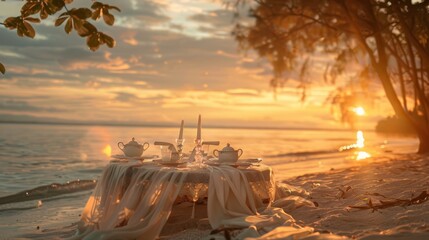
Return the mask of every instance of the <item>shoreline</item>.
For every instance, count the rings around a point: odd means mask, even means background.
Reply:
[[[300,226],[313,228],[315,232],[323,233],[324,239],[341,236],[350,238],[367,239],[425,238],[429,237],[429,211],[428,196],[416,204],[405,205],[401,204],[383,208],[373,208],[381,203],[399,199],[405,200],[414,198],[423,192],[429,190],[429,155],[423,156],[415,154],[398,154],[388,157],[384,156],[382,160],[370,162],[362,165],[322,172],[306,174],[286,179],[280,182],[289,186],[295,192],[308,193],[294,196],[288,200],[292,203],[283,208],[285,212],[291,215]],[[34,238],[38,239],[70,237],[74,232],[74,225],[56,229],[45,229],[36,233],[31,233],[19,236],[25,238]],[[203,229],[194,228],[199,225],[193,223],[192,227],[168,236],[162,236],[162,239],[180,239],[185,236],[200,236],[208,233],[207,226]],[[305,200],[316,203],[317,207],[298,203]],[[352,206],[369,207],[360,209]],[[368,206],[369,201],[374,207]]]

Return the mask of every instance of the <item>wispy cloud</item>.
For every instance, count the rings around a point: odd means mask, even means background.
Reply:
[[[53,27],[52,22],[34,26],[40,36],[37,40],[17,37],[15,32],[0,28],[0,61],[7,66],[7,74],[0,78],[0,113],[22,114],[27,113],[35,116],[85,120],[101,120],[124,121],[128,119],[141,119],[147,121],[176,121],[180,119],[194,120],[197,113],[202,113],[208,121],[225,125],[249,121],[249,125],[270,122],[286,125],[296,117],[301,123],[316,121],[321,118],[330,118],[327,107],[322,104],[325,95],[329,93],[329,87],[312,86],[311,90],[314,95],[305,103],[299,102],[299,91],[294,86],[278,90],[276,100],[268,84],[273,74],[267,62],[258,58],[255,53],[250,52],[246,55],[239,53],[237,44],[230,35],[233,25],[233,14],[218,2],[209,0],[194,1],[182,0],[136,0],[116,1],[110,0],[105,2],[120,7],[122,11],[116,15],[118,19],[113,27],[102,26],[102,30],[107,32],[117,40],[117,46],[112,49],[104,47],[93,53],[85,45],[85,41],[74,33],[67,35],[62,27]],[[0,3],[0,19],[9,16],[13,10],[18,14],[22,1]],[[322,78],[324,58],[320,57],[312,60],[317,63],[312,79]],[[296,77],[292,75],[289,81],[294,82]],[[74,4],[82,4],[76,0]]]

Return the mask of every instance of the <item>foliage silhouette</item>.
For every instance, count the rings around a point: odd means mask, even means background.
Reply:
[[[273,68],[274,77],[271,83],[274,87],[282,86],[285,80],[283,74],[289,72],[297,72],[300,76],[299,63],[304,71],[311,71],[306,56],[314,54],[323,54],[334,57],[327,65],[325,71],[325,79],[334,84],[338,83],[338,77],[346,71],[350,71],[348,65],[351,61],[356,66],[360,66],[360,70],[354,70],[362,85],[367,85],[378,78],[391,105],[397,116],[405,120],[415,129],[420,141],[419,153],[429,153],[429,0],[414,1],[410,0],[321,0],[317,1],[307,0],[248,0],[234,0],[238,11],[243,4],[250,8],[249,14],[255,22],[239,21],[232,33],[243,49],[253,49],[262,57],[268,59]],[[307,79],[300,78],[304,89],[309,84]]]
[[[106,44],[110,48],[114,47],[116,43],[114,39],[105,33],[98,30],[89,20],[97,21],[98,19],[102,18],[107,25],[112,26],[115,21],[115,17],[109,12],[112,10],[121,11],[118,7],[94,1],[90,8],[85,7],[68,9],[67,5],[72,3],[74,0],[27,0],[21,8],[21,12],[20,16],[7,18],[3,23],[0,23],[10,30],[16,30],[19,37],[26,37],[33,38],[36,36],[36,32],[31,24],[32,23],[39,23],[43,20],[47,19],[50,15],[60,14],[55,21],[55,27],[61,26],[65,21],[64,28],[65,32],[69,34],[74,30],[81,37],[86,39],[86,44],[90,50],[95,51],[102,45]],[[0,62],[0,73],[5,74],[5,66]],[[63,9],[64,11],[60,13]]]

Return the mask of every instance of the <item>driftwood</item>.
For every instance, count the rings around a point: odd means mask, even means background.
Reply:
[[[429,200],[429,195],[426,191],[422,191],[418,196],[410,199],[393,199],[382,201],[384,200],[380,200],[378,204],[374,204],[371,199],[369,199],[367,204],[365,205],[359,205],[349,206],[349,208],[357,209],[361,210],[372,209],[372,212],[378,211],[379,209],[383,209],[396,206],[404,206],[402,207],[413,205],[420,204],[425,202]],[[376,193],[373,194],[373,195],[388,198],[383,195]]]

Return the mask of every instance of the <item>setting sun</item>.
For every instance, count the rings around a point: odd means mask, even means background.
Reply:
[[[366,113],[364,108],[360,106],[353,108],[352,110],[356,115],[360,116],[364,116]]]

